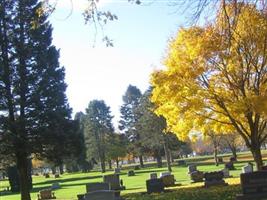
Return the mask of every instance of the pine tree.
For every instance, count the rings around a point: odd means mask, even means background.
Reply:
[[[112,120],[113,116],[111,116],[110,111],[110,107],[107,106],[103,100],[94,100],[89,103],[87,110],[86,108],[85,124],[84,125],[85,143],[87,147],[87,158],[95,160],[96,158],[100,160],[100,162],[102,173],[106,172],[105,171],[106,151],[107,151],[106,146],[108,144],[111,134],[113,134],[114,130],[112,123]]]
[[[38,153],[43,154],[48,148],[44,142],[47,134],[58,119],[67,120],[70,118],[71,109],[69,108],[65,94],[66,86],[64,79],[65,74],[64,68],[59,65],[59,52],[52,44],[52,28],[47,19],[47,14],[43,12],[42,5],[38,0],[22,0],[18,1],[12,0],[2,0],[0,3],[0,91],[0,112],[2,124],[1,138],[5,138],[7,134],[11,145],[8,153],[16,162],[19,176],[21,196],[21,200],[30,200],[31,198],[29,193],[30,187],[28,179],[30,175],[28,171],[29,166],[28,161],[29,156],[33,153]]]

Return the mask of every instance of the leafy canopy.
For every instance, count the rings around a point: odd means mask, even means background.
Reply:
[[[266,50],[267,42],[267,23],[266,16],[254,6],[240,3],[237,8],[230,5],[228,5],[224,11],[219,12],[215,22],[204,27],[200,27],[196,26],[180,30],[177,36],[170,41],[164,64],[168,67],[165,70],[157,71],[152,74],[152,85],[154,86],[152,100],[157,106],[157,114],[162,115],[166,118],[169,128],[176,133],[181,139],[186,139],[190,131],[195,130],[199,130],[204,133],[211,129],[218,133],[221,132],[231,132],[234,128],[245,139],[246,143],[249,147],[255,142],[262,143],[266,138],[264,131],[266,125],[267,101],[267,70],[266,66],[267,54]],[[256,137],[255,141],[250,141]]]

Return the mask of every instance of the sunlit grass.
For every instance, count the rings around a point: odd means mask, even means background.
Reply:
[[[181,186],[172,187],[168,190],[176,190],[173,192],[156,195],[143,195],[139,194],[146,191],[146,187],[145,182],[148,178],[151,172],[157,172],[159,177],[160,172],[168,171],[166,167],[161,168],[151,167],[147,167],[143,169],[135,171],[136,176],[128,177],[127,174],[128,169],[122,170],[120,178],[123,179],[124,185],[126,186],[126,190],[122,191],[122,194],[128,199],[144,200],[149,199],[178,199],[177,197],[183,194],[187,199],[183,197],[179,197],[179,200],[194,200],[194,197],[189,195],[195,195],[193,191],[206,196],[207,191],[210,191],[211,195],[208,199],[225,200],[231,199],[229,197],[215,199],[216,195],[212,193],[218,191],[216,190],[224,191],[232,197],[233,193],[240,190],[239,186],[228,186],[223,189],[210,189],[202,191],[203,183],[197,183],[191,184],[190,178],[187,172],[187,166],[176,166],[177,162],[173,164],[173,173],[176,179],[177,183],[181,184]],[[77,199],[77,194],[82,194],[86,192],[85,184],[91,182],[97,182],[102,181],[102,173],[94,171],[95,172],[64,174],[60,176],[62,177],[55,179],[52,175],[50,179],[42,176],[33,176],[33,186],[34,188],[31,193],[32,199],[36,199],[38,191],[45,188],[50,188],[53,182],[59,182],[61,188],[54,191],[57,199],[67,199],[72,200]],[[211,156],[206,156],[187,159],[187,162],[196,163],[199,165],[197,170],[204,171],[214,171],[224,169],[224,163],[217,166],[211,164],[213,161]],[[231,185],[239,184],[239,177],[241,169],[244,165],[243,161],[251,161],[252,157],[249,153],[245,154],[241,154],[237,157],[239,162],[235,163],[236,170],[230,171],[230,174],[234,177],[225,180]],[[16,200],[20,199],[20,194],[13,194],[9,192],[3,192],[3,189],[9,186],[7,179],[6,181],[0,181],[0,187],[1,193],[0,200]],[[224,159],[224,161],[228,161],[230,156],[229,154]],[[266,159],[266,150],[263,155]],[[133,166],[127,166],[127,168],[133,168]],[[110,171],[104,174],[114,173]],[[225,196],[225,193],[220,194]],[[205,199],[203,195],[203,200]],[[201,198],[196,200],[201,200]],[[153,165],[151,164],[147,166]]]

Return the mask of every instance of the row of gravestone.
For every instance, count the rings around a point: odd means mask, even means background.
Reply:
[[[86,193],[84,194],[77,194],[78,200],[104,200],[102,199],[109,200],[122,200],[122,198],[120,195],[120,191],[126,188],[123,186],[123,182],[120,178],[119,174],[111,174],[109,175],[104,175],[103,178],[103,182],[94,183],[90,183],[86,184]]]

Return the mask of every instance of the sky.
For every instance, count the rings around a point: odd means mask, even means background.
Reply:
[[[177,7],[171,7],[164,1],[151,1],[155,3],[145,1],[143,5],[135,5],[127,2],[127,0],[100,0],[99,9],[105,10],[109,10],[118,16],[118,20],[110,23],[104,27],[104,33],[108,35],[113,41],[114,47],[105,47],[105,44],[101,40],[103,33],[98,28],[97,35],[93,26],[85,23],[82,14],[85,7],[86,0],[73,0],[73,6],[70,0],[59,0],[55,11],[49,19],[52,24],[54,29],[53,34],[53,44],[60,49],[60,64],[66,68],[66,81],[68,87],[66,92],[70,106],[73,108],[73,114],[80,111],[84,112],[90,101],[95,99],[102,100],[109,106],[114,117],[113,122],[116,129],[120,115],[119,108],[123,104],[122,98],[129,84],[136,86],[143,92],[149,87],[149,79],[151,72],[162,67],[162,60],[166,52],[168,40],[177,33],[178,28],[184,23],[184,18],[177,12]]]

